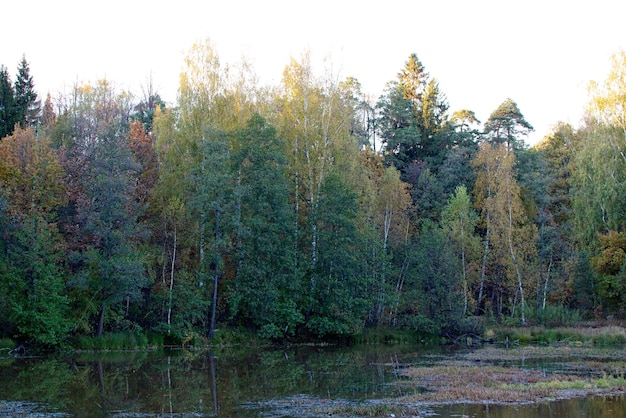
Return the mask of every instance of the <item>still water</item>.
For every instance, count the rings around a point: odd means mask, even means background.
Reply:
[[[126,417],[170,416],[175,417],[261,417],[316,416],[313,409],[298,409],[298,405],[305,405],[343,402],[354,403],[409,394],[407,386],[393,384],[402,378],[398,373],[401,367],[432,364],[439,360],[454,358],[456,353],[417,347],[362,346],[345,348],[327,347],[299,347],[280,350],[193,352],[179,350],[152,352],[134,352],[64,355],[41,358],[0,358],[0,416],[41,417],[45,416]],[[626,395],[614,397],[597,397],[516,406],[452,405],[420,408],[420,415],[440,416],[505,418],[556,417],[626,417]]]

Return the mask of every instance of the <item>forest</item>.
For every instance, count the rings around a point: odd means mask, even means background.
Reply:
[[[195,43],[186,53],[175,104],[165,104],[150,81],[137,96],[106,79],[77,84],[56,96],[39,97],[25,56],[18,65],[14,83],[6,65],[0,71],[0,337],[45,347],[59,347],[77,337],[119,332],[161,335],[174,342],[238,331],[274,342],[350,339],[369,330],[383,328],[424,335],[451,336],[478,333],[485,321],[520,326],[535,324],[550,326],[626,316],[626,52],[615,53],[607,79],[589,84],[589,101],[580,128],[556,121],[554,130],[532,149],[524,141],[533,128],[514,100],[507,98],[482,122],[469,109],[451,112],[445,95],[418,56],[411,53],[375,100],[365,94],[356,78],[342,79],[329,70],[314,71],[308,52],[286,64],[279,85],[260,86],[250,65],[224,65],[209,39]]]

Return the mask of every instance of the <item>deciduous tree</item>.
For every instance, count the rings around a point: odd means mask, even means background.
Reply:
[[[465,186],[458,186],[454,194],[449,200],[442,214],[442,226],[445,233],[447,234],[459,257],[463,289],[463,314],[465,315],[468,311],[469,288],[468,283],[470,279],[469,266],[473,261],[474,255],[478,253],[479,239],[475,232],[478,220],[478,216],[473,209],[471,201]]]
[[[237,145],[232,158],[233,172],[236,176],[236,185],[234,190],[236,219],[235,229],[236,239],[234,254],[236,273],[229,300],[232,315],[255,329],[264,337],[279,338],[294,335],[297,326],[304,320],[300,286],[301,282],[296,270],[295,235],[295,218],[290,201],[290,181],[287,175],[287,160],[284,143],[277,135],[276,129],[257,113],[249,121],[245,129],[236,132]]]
[[[11,336],[47,345],[56,345],[62,342],[71,326],[69,318],[69,299],[65,289],[63,263],[65,244],[57,228],[58,210],[65,202],[65,191],[62,170],[47,138],[37,135],[29,128],[23,129],[18,127],[14,134],[5,138],[0,144],[0,190],[7,203],[2,209],[5,222],[2,229],[3,250],[1,254],[0,281],[2,314],[0,319],[7,331],[12,330]]]

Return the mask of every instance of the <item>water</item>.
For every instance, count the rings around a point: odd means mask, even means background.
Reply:
[[[416,390],[406,385],[393,384],[402,378],[397,371],[409,365],[429,365],[445,358],[454,358],[455,352],[404,346],[400,347],[368,346],[343,348],[327,347],[301,347],[278,350],[199,352],[176,350],[160,352],[133,352],[50,356],[43,358],[0,358],[0,416],[61,416],[66,415],[91,417],[202,416],[236,417],[281,416],[315,416],[315,409],[309,405],[352,403],[404,395]],[[626,417],[626,396],[596,397],[516,406],[454,405],[420,408],[421,412],[444,416],[471,417]],[[563,359],[558,359],[558,368],[563,366]],[[310,408],[293,408],[300,405]]]

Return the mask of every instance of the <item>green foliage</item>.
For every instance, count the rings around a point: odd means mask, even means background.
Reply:
[[[191,204],[199,217],[201,234],[200,250],[201,254],[200,264],[200,283],[211,283],[210,287],[212,294],[210,320],[207,332],[210,339],[214,330],[218,306],[218,291],[220,282],[225,270],[225,258],[232,245],[232,236],[236,219],[233,173],[229,168],[230,148],[229,137],[225,132],[212,130],[207,128],[199,144],[201,160],[198,167],[193,171],[191,179],[193,183],[194,195]]]
[[[41,106],[36,93],[33,79],[30,73],[29,65],[24,55],[19,64],[14,90],[15,94],[16,118],[21,125],[26,126],[35,127],[39,122],[41,110]]]
[[[623,233],[619,233],[614,231],[610,231],[606,234],[602,234],[598,236],[601,249],[600,253],[591,259],[592,265],[599,276],[598,283],[598,293],[605,308],[610,311],[622,313],[626,304],[626,237]]]
[[[527,307],[526,312],[526,318],[529,324],[538,325],[542,325],[546,327],[555,327],[574,326],[580,322],[582,318],[579,311],[560,305],[548,305],[544,308],[537,308]]]
[[[514,323],[513,326],[509,325],[498,328],[495,332],[495,339],[501,342],[509,341],[509,344],[522,343],[566,344],[574,346],[592,346],[599,347],[612,346],[619,347],[626,342],[626,334],[623,327],[613,327],[587,328],[578,326],[574,327],[565,327],[561,326],[557,327],[531,326],[517,327]]]
[[[14,340],[10,338],[0,338],[0,350],[6,350],[6,349],[10,350],[16,348],[19,344]]]
[[[463,313],[467,313],[469,302],[469,283],[474,282],[469,267],[478,254],[479,248],[479,237],[474,234],[478,221],[478,216],[472,207],[471,201],[465,186],[457,186],[454,196],[449,199],[442,213],[441,225],[452,246],[459,264],[458,275],[462,281],[464,306]]]
[[[388,83],[385,91],[379,100],[377,107],[380,115],[377,123],[384,146],[385,158],[389,164],[395,166],[398,170],[403,171],[413,163],[420,162],[426,162],[435,172],[441,164],[446,151],[452,143],[454,136],[452,127],[448,122],[448,105],[445,96],[440,90],[437,81],[428,74],[416,54],[412,54],[406,62],[403,69],[398,75],[398,81]]]
[[[237,173],[237,187],[236,192],[238,217],[236,225],[236,243],[235,255],[237,262],[236,276],[231,291],[231,314],[244,323],[252,324],[263,338],[280,338],[294,334],[297,326],[303,321],[302,313],[297,305],[299,282],[296,270],[294,218],[288,199],[289,193],[289,181],[287,177],[287,159],[284,153],[284,143],[276,136],[276,130],[257,114],[248,121],[247,127],[237,133],[237,151],[233,157],[233,171]]]
[[[531,124],[527,122],[516,104],[512,99],[508,98],[492,113],[485,124],[484,129],[485,134],[490,142],[494,144],[499,144],[506,143],[509,150],[523,147],[522,137],[528,134],[533,128]]]
[[[443,332],[457,328],[458,322],[462,319],[464,306],[463,289],[458,271],[458,260],[443,231],[437,226],[431,224],[424,227],[415,244],[412,274],[415,281],[406,285],[409,289],[403,302],[404,307],[407,311],[403,316],[406,325],[421,333],[437,335]]]
[[[0,140],[6,136],[11,135],[13,132],[14,126],[18,121],[15,102],[15,94],[8,70],[4,65],[0,65]]]
[[[623,157],[626,147],[623,140],[623,130],[619,127],[602,125],[592,121],[590,124],[577,132],[576,150],[571,161],[572,167],[572,201],[574,220],[574,233],[581,249],[591,254],[595,253],[598,248],[597,233],[606,233],[611,230],[618,231],[626,231],[626,207],[620,198],[626,191],[626,166]]]
[[[65,253],[65,243],[56,225],[57,211],[62,204],[65,191],[61,184],[62,172],[45,138],[37,138],[32,130],[18,128],[13,135],[4,139],[0,144],[0,154],[3,160],[0,164],[0,186],[8,201],[6,207],[2,208],[3,225],[1,225],[4,244],[0,256],[0,287],[2,295],[0,302],[7,326],[5,330],[10,336],[23,340],[28,340],[47,346],[55,346],[61,343],[71,326],[68,316],[70,302],[66,293],[62,264]]]
[[[361,243],[356,226],[356,217],[358,213],[357,195],[334,171],[326,177],[322,187],[318,213],[319,217],[319,259],[315,269],[310,272],[310,283],[309,306],[306,327],[317,336],[334,335],[353,335],[361,330],[365,313],[371,302],[366,290],[366,283],[360,273],[362,267],[359,262]]]
[[[72,215],[65,220],[65,230],[71,234],[73,286],[76,291],[82,294],[80,298],[98,300],[99,312],[96,329],[99,336],[103,333],[107,311],[115,304],[137,302],[141,296],[141,289],[147,284],[143,254],[139,253],[139,243],[147,237],[147,230],[139,221],[143,210],[135,199],[136,178],[139,167],[134,160],[123,133],[127,126],[123,116],[128,110],[128,96],[123,93],[118,94],[106,80],[102,80],[94,87],[87,85],[77,88],[72,110],[76,116],[72,129],[74,136],[68,147],[68,157],[64,164],[71,180],[69,186],[74,193],[67,209]]]
[[[31,340],[42,345],[56,346],[64,340],[71,326],[68,316],[69,308],[69,300],[65,294],[62,273],[60,267],[60,253],[57,248],[60,238],[54,228],[41,219],[26,219],[21,229],[17,231],[9,248],[9,266],[2,276],[1,282],[7,287],[3,289],[9,310],[8,320],[16,326],[16,336],[23,340]]]
[[[221,63],[210,41],[195,44],[186,56],[177,102],[168,109],[150,85],[140,101],[106,80],[75,85],[70,93],[57,99],[55,110],[48,96],[41,122],[39,104],[25,58],[20,62],[15,85],[4,66],[0,67],[0,169],[0,335],[45,346],[60,346],[68,333],[78,337],[111,331],[108,342],[83,341],[94,348],[144,346],[128,336],[145,330],[160,344],[208,345],[207,333],[220,345],[253,337],[276,341],[321,338],[347,339],[383,325],[401,333],[435,336],[480,333],[485,313],[506,324],[573,325],[583,317],[624,316],[626,288],[626,163],[624,139],[622,54],[604,85],[594,84],[588,119],[579,130],[562,124],[535,149],[527,149],[521,140],[532,128],[513,100],[507,99],[489,116],[481,135],[475,113],[462,109],[449,118],[446,97],[414,53],[380,97],[375,110],[365,98],[356,79],[339,82],[333,74],[315,75],[309,55],[286,66],[279,89],[260,92],[246,66],[236,71]],[[375,139],[384,145],[380,153],[360,148]],[[545,342],[563,337],[545,333]]]
[[[109,333],[105,333],[100,336],[82,336],[78,338],[77,348],[81,350],[101,350],[105,351],[114,350],[131,350],[144,349],[148,347],[148,337],[145,333],[127,332],[113,332]]]
[[[381,326],[377,327],[364,329],[362,333],[355,335],[353,339],[356,344],[411,344],[416,342],[419,335],[411,329],[405,328],[401,329],[396,327]]]

